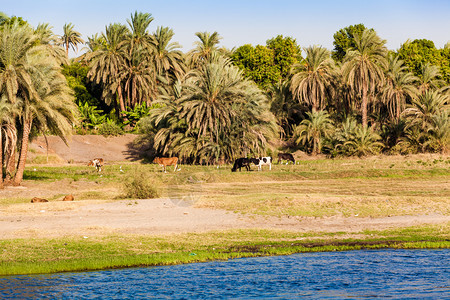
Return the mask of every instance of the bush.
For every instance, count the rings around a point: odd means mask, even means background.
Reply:
[[[109,120],[107,120],[109,121],[98,126],[98,133],[106,137],[111,136],[116,136],[124,134],[124,133],[121,127],[115,123]]]
[[[160,183],[153,178],[149,178],[146,173],[140,170],[136,170],[128,180],[124,182],[123,190],[126,198],[145,199],[158,198],[160,194],[159,189]]]

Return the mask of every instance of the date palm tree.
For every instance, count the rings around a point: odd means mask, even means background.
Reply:
[[[21,139],[18,163],[13,183],[19,185],[22,181],[28,147],[28,142],[33,123],[40,129],[44,126],[56,134],[65,133],[72,123],[74,117],[69,111],[74,107],[70,90],[64,77],[61,73],[59,61],[53,57],[48,45],[42,44],[32,28],[26,25],[21,25],[16,21],[9,26],[4,27],[0,32],[0,87],[1,101],[16,107],[19,106],[20,112],[12,116],[16,121],[12,125],[20,123],[20,127],[14,127],[15,131],[21,130]],[[62,115],[66,121],[61,121],[57,118],[61,115],[60,110],[66,111]],[[7,152],[12,156],[14,151]],[[10,157],[9,161],[15,162]]]
[[[208,32],[196,32],[195,34],[199,39],[199,41],[195,41],[194,44],[195,48],[188,53],[189,63],[190,66],[195,67],[200,61],[204,61],[209,59],[213,53],[218,50],[218,46],[217,46],[222,38],[217,32],[213,32],[212,34]]]
[[[389,58],[389,66],[386,75],[386,83],[382,89],[381,99],[387,105],[392,119],[398,120],[406,105],[407,98],[411,99],[417,95],[418,91],[415,85],[418,79],[412,73],[407,71],[408,68],[403,64],[403,61],[396,56],[395,57],[391,55]]]
[[[20,112],[19,108],[21,104],[20,101],[16,101],[15,105],[13,105],[7,101],[6,97],[2,97],[0,100],[0,189],[4,188],[3,170],[3,166],[8,164],[8,160],[11,158],[10,155],[11,152],[15,152],[15,147],[17,143],[17,134],[15,126],[15,118]]]
[[[154,56],[156,72],[158,75],[164,77],[168,84],[172,83],[168,80],[170,79],[173,83],[173,80],[180,79],[185,72],[185,67],[183,59],[183,53],[178,49],[182,47],[176,42],[171,42],[174,35],[173,30],[167,27],[163,27],[159,26],[153,36]]]
[[[50,133],[59,136],[65,141],[65,136],[70,135],[73,123],[75,119],[74,115],[76,110],[71,89],[68,86],[64,76],[60,71],[58,62],[55,60],[43,59],[49,54],[41,51],[33,54],[30,58],[30,65],[34,67],[30,70],[31,79],[37,93],[30,97],[24,97],[20,117],[22,128],[22,138],[17,169],[14,179],[13,185],[20,185],[23,179],[28,149],[28,143],[31,131],[33,127],[42,132],[48,131]]]
[[[423,129],[429,124],[431,123],[432,116],[439,114],[443,110],[448,109],[449,105],[449,96],[441,93],[438,91],[427,91],[423,94],[419,94],[418,97],[412,99],[411,104],[409,104],[404,113],[407,118],[411,120],[411,124],[417,125]]]
[[[102,84],[103,88],[103,97],[107,105],[116,104],[116,97],[119,102],[118,104],[120,111],[125,111],[126,109],[123,97],[123,90],[122,83],[119,79],[119,74],[125,63],[124,59],[126,42],[127,37],[131,34],[126,26],[121,24],[116,23],[106,26],[105,31],[101,36],[105,43],[100,44],[98,49],[87,55],[86,58],[89,62],[89,68],[88,77],[93,80],[98,84]]]
[[[148,30],[149,25],[154,19],[150,13],[144,13],[135,11],[134,15],[132,14],[130,19],[126,19],[131,31],[130,42],[130,48],[129,46],[130,51],[134,51],[134,49],[144,48],[151,49],[152,41],[153,37]]]
[[[445,81],[441,79],[440,80],[441,75],[440,70],[438,66],[432,65],[430,63],[426,63],[421,66],[421,76],[419,76],[419,86],[418,88],[420,93],[423,94],[430,90],[435,89],[437,89],[445,85]]]
[[[365,128],[368,123],[368,104],[370,95],[375,93],[375,89],[383,83],[384,75],[383,69],[386,69],[386,60],[387,50],[385,46],[386,41],[380,39],[374,31],[366,29],[361,35],[355,34],[355,47],[349,49],[344,59],[343,72],[345,81],[357,94],[361,100],[361,105],[362,123]]]
[[[81,37],[81,33],[78,33],[80,32],[74,30],[74,25],[71,23],[65,23],[63,27],[63,35],[59,38],[61,38],[61,45],[65,46],[66,51],[66,55],[68,56],[69,48],[71,48],[75,51],[78,51],[78,45],[84,43],[84,41]]]
[[[300,124],[296,129],[296,134],[298,137],[296,141],[297,143],[301,143],[304,145],[312,144],[312,154],[315,155],[321,153],[322,141],[324,137],[329,137],[333,131],[333,127],[331,119],[329,114],[325,111],[314,111],[310,112],[307,112],[307,119],[303,120]]]
[[[305,49],[307,56],[303,61],[294,65],[291,72],[293,74],[291,82],[291,90],[295,98],[311,106],[313,111],[321,110],[325,107],[327,98],[330,96],[333,77],[334,62],[331,58],[331,53],[325,48],[318,46],[313,46]]]
[[[58,36],[53,33],[52,27],[48,23],[38,24],[38,25],[34,31],[35,36],[36,35],[40,45],[46,47],[52,57],[57,60],[61,64],[68,64],[68,58],[65,54],[64,49],[59,45],[59,41]]]

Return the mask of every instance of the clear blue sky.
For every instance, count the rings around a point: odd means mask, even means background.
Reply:
[[[92,1],[80,0],[0,0],[0,10],[8,15],[22,17],[35,27],[40,23],[49,23],[56,34],[62,34],[62,28],[65,23],[72,23],[86,41],[88,36],[104,31],[105,25],[116,22],[125,24],[134,11],[151,13],[155,20],[149,25],[152,32],[159,26],[171,27],[175,33],[174,41],[178,42],[183,46],[182,50],[187,51],[193,48],[192,44],[197,39],[195,32],[204,31],[217,32],[222,36],[221,45],[230,48],[246,44],[265,45],[266,40],[281,34],[295,38],[300,46],[321,45],[332,50],[333,34],[340,29],[352,25],[362,23],[369,28],[374,28],[380,37],[387,40],[387,48],[395,50],[408,39],[428,39],[433,41],[438,48],[442,48],[450,39],[450,0],[397,0],[359,1],[347,0],[338,1],[332,0],[300,1],[290,0],[231,0],[225,1],[187,0],[158,1],[150,0],[108,0]]]

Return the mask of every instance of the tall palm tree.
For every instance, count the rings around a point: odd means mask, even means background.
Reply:
[[[85,42],[84,41],[81,37],[81,33],[78,33],[80,32],[74,30],[74,25],[71,23],[65,23],[63,27],[63,34],[61,37],[61,44],[66,47],[65,48],[66,50],[66,54],[68,57],[69,47],[73,49],[74,51],[78,51],[78,44],[82,44]]]
[[[22,181],[28,147],[28,141],[34,120],[39,129],[44,125],[53,132],[61,133],[71,126],[73,119],[71,112],[64,112],[66,123],[58,121],[57,118],[60,114],[56,108],[60,106],[64,110],[70,110],[74,105],[72,101],[70,90],[65,79],[60,70],[59,60],[55,59],[48,46],[39,42],[39,35],[35,34],[33,29],[25,25],[21,26],[18,22],[14,22],[9,26],[5,27],[0,32],[0,88],[1,100],[15,106],[20,105],[20,114],[12,116],[19,121],[22,139],[20,144],[19,159],[13,183],[19,185]],[[9,151],[11,157],[15,151]],[[9,161],[14,162],[10,156]],[[16,131],[20,129],[15,127]],[[63,100],[70,99],[70,101]]]
[[[329,137],[333,130],[332,120],[331,122],[330,115],[325,111],[314,111],[310,112],[307,112],[307,119],[303,120],[300,124],[296,129],[296,135],[298,135],[296,142],[301,143],[305,145],[312,144],[312,154],[315,155],[321,153],[322,143],[322,139],[325,137]]]
[[[153,35],[154,37],[153,42],[155,51],[154,56],[156,72],[159,76],[161,76],[165,78],[168,84],[170,84],[169,79],[170,77],[173,80],[180,79],[185,72],[185,68],[183,60],[183,53],[178,49],[182,47],[176,42],[171,42],[174,35],[173,30],[167,27],[163,27],[159,26],[156,31]]]
[[[216,32],[211,33],[207,32],[196,32],[195,34],[200,40],[194,42],[195,48],[188,53],[189,63],[191,66],[195,66],[201,61],[208,60],[214,52],[218,51],[218,45],[222,37]]]
[[[155,137],[155,145],[166,153],[177,153],[182,157],[198,162],[203,159],[209,163],[219,159],[232,160],[234,155],[245,155],[245,151],[252,151],[256,154],[262,153],[268,144],[268,140],[276,134],[276,127],[274,118],[269,110],[267,98],[256,86],[253,82],[244,79],[240,70],[232,64],[230,60],[217,55],[212,55],[209,61],[201,64],[199,69],[195,69],[188,73],[177,96],[172,101],[166,102],[165,106],[152,112],[152,116],[156,121],[156,125],[159,129]]]
[[[291,90],[295,98],[311,106],[313,111],[322,110],[325,106],[327,99],[331,93],[331,89],[333,76],[334,62],[331,58],[331,53],[325,48],[318,46],[313,46],[305,49],[307,56],[303,61],[294,65],[291,72],[293,74],[291,82]]]
[[[126,39],[131,33],[125,25],[115,23],[106,26],[105,31],[102,35],[103,42],[97,50],[87,55],[86,59],[90,62],[89,67],[88,77],[93,80],[98,84],[102,83],[103,89],[103,97],[106,101],[107,105],[116,104],[116,98],[118,98],[120,111],[125,111],[126,109],[123,97],[123,90],[122,83],[119,79],[119,75],[125,63],[126,43]]]
[[[355,35],[355,47],[348,50],[346,55],[344,58],[343,72],[345,80],[361,99],[362,124],[365,128],[368,123],[368,114],[367,110],[370,95],[375,93],[375,89],[382,83],[384,76],[383,69],[386,69],[386,60],[387,50],[385,46],[386,41],[379,38],[375,32],[376,31],[366,29],[361,35]]]
[[[14,179],[14,185],[20,185],[22,181],[24,172],[28,149],[28,143],[31,131],[34,125],[38,130],[43,132],[47,131],[60,137],[65,141],[65,137],[71,133],[72,125],[75,120],[74,116],[76,107],[73,101],[73,97],[72,92],[60,70],[58,62],[55,60],[43,59],[49,55],[44,52],[39,51],[30,57],[30,63],[33,67],[31,74],[32,82],[35,87],[37,94],[31,97],[24,97],[20,118],[22,125],[22,138],[17,169]]]
[[[139,47],[150,49],[152,40],[152,35],[149,33],[148,28],[150,24],[154,19],[150,13],[144,13],[135,11],[134,15],[132,14],[130,19],[126,19],[131,31],[130,42],[131,43],[130,48],[132,52],[136,48],[141,48]]]
[[[391,118],[399,119],[401,113],[405,108],[407,98],[412,98],[419,93],[415,85],[418,79],[412,73],[407,71],[408,69],[398,57],[390,55],[389,58],[389,66],[386,75],[386,83],[382,89],[382,100],[388,107]]]
[[[198,129],[198,136],[208,135],[212,139],[217,139],[219,131],[230,124],[232,119],[236,112],[230,109],[232,105],[235,105],[245,100],[245,91],[243,87],[242,72],[237,68],[232,65],[229,59],[218,57],[216,62],[202,65],[201,69],[196,69],[187,74],[188,78],[183,88],[185,91],[185,96],[182,103],[182,115],[191,126]]]

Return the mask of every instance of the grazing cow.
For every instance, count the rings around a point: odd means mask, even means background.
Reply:
[[[41,198],[35,197],[31,199],[31,203],[47,202],[49,202],[48,200]]]
[[[292,154],[288,153],[279,153],[278,156],[278,164],[280,164],[281,160],[292,161],[294,165],[295,164],[295,160]],[[287,162],[286,163],[287,165]]]
[[[156,157],[153,162],[158,164],[164,168],[164,172],[166,173],[166,166],[169,166],[174,165],[174,171],[177,171],[177,167],[178,159],[177,157],[171,157],[167,158],[161,157]]]
[[[231,171],[234,172],[236,172],[238,168],[240,172],[241,170],[241,168],[244,167],[248,170],[246,171],[250,171],[250,165],[253,161],[253,159],[245,158],[239,158],[235,160],[233,167]]]
[[[100,172],[102,171],[102,167],[104,162],[102,158],[96,158],[92,160],[91,159],[88,163],[88,166],[95,166],[95,167],[99,173]]]
[[[269,170],[271,170],[271,164],[272,158],[270,157],[262,157],[258,159],[254,159],[253,163],[258,166],[258,170],[261,171],[263,165],[269,165]]]

